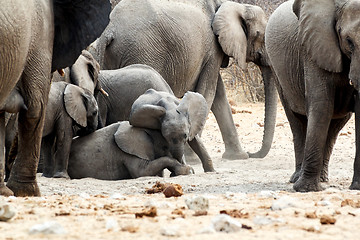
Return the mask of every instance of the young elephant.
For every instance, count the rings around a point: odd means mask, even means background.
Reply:
[[[129,121],[131,125],[138,127],[160,130],[162,134],[168,143],[171,155],[181,163],[184,153],[184,148],[186,141],[197,152],[201,150],[199,155],[205,171],[214,171],[211,159],[204,158],[206,152],[202,152],[205,148],[197,135],[202,129],[205,123],[207,114],[207,104],[205,99],[201,94],[189,91],[186,93],[181,101],[172,94],[165,92],[157,91],[153,89],[149,89],[134,102],[131,109]]]
[[[166,168],[172,172],[172,175],[184,175],[193,173],[192,167],[179,163],[176,159],[171,158],[167,142],[159,131],[155,130],[133,127],[126,121],[112,124],[96,131],[86,136],[75,138],[72,143],[69,159],[68,171],[70,178],[83,178],[90,177],[105,180],[115,180],[135,178],[143,176],[154,176],[159,174]]]
[[[69,178],[67,172],[68,160],[72,139],[75,133],[73,129],[74,125],[80,127],[80,131],[86,134],[93,132],[97,129],[98,121],[98,105],[92,93],[75,85],[62,82],[54,82],[51,86],[47,108],[45,117],[45,121],[41,148],[41,152],[44,158],[43,175],[47,177],[58,177]],[[39,167],[42,167],[40,162]],[[54,147],[54,152],[52,151]]]

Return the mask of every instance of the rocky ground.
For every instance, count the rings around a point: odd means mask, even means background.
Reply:
[[[131,180],[115,181],[103,181],[92,179],[70,180],[37,177],[43,197],[31,198],[0,197],[0,206],[8,205],[17,214],[7,222],[0,222],[0,239],[190,239],[286,239],[358,239],[360,232],[358,227],[360,223],[360,192],[348,190],[353,174],[352,167],[354,155],[354,124],[353,119],[348,123],[338,138],[329,167],[329,183],[323,184],[328,190],[316,193],[295,193],[288,181],[294,169],[294,158],[291,134],[283,109],[279,106],[275,136],[271,151],[264,159],[252,159],[232,161],[226,161],[220,158],[224,148],[214,116],[210,114],[202,137],[213,159],[217,173],[204,173],[200,164],[194,164],[195,174],[190,176],[168,177],[145,177]],[[239,137],[244,149],[255,152],[260,146],[262,135],[263,103],[233,105],[234,115]],[[182,188],[183,196],[166,198],[163,193],[147,194],[145,190],[152,187],[156,182],[179,184]],[[148,216],[139,217],[144,214]]]

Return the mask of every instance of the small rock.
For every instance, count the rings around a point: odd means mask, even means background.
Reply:
[[[256,216],[253,220],[254,224],[259,225],[267,225],[273,223],[274,221],[273,219],[268,217]]]
[[[153,207],[145,209],[141,212],[139,212],[135,213],[135,217],[138,218],[142,218],[143,216],[152,217],[156,217],[157,215],[157,211],[156,207]]]
[[[199,231],[198,234],[211,234],[216,233],[215,228],[214,230],[213,226],[208,226],[204,228]]]
[[[296,203],[297,201],[296,199],[288,196],[283,196],[277,200],[274,201],[271,207],[271,209],[275,211],[278,210],[282,210],[286,208],[293,207],[297,207]]]
[[[331,202],[327,200],[321,200],[323,201],[319,201],[314,205],[319,206],[330,206],[331,204]]]
[[[189,198],[185,200],[185,202],[188,208],[192,210],[199,211],[207,211],[209,208],[209,203],[208,199],[202,196],[194,196],[196,197]]]
[[[166,187],[163,191],[163,195],[164,194],[166,198],[173,197],[179,197],[183,195],[183,192],[182,187],[178,184],[171,184],[167,186]]]
[[[66,232],[62,225],[55,221],[50,221],[42,224],[38,224],[33,226],[29,231],[30,234],[40,234],[38,233],[45,234],[66,234]]]
[[[212,225],[215,230],[215,231],[220,232],[227,232],[225,233],[235,232],[239,231],[242,227],[242,224],[237,221],[233,218],[225,214],[221,214],[216,216],[212,219]]]
[[[106,229],[108,230],[117,231],[119,226],[118,227],[118,223],[117,220],[113,218],[109,218],[108,220],[107,218],[106,225]]]
[[[16,212],[15,211],[10,205],[6,204],[2,205],[0,205],[0,221],[8,221],[15,216]]]
[[[85,199],[90,199],[90,195],[87,193],[83,192],[79,194],[79,196]]]
[[[277,199],[278,197],[278,195],[273,191],[264,190],[257,194],[259,196],[257,197],[264,198],[272,198]]]
[[[160,232],[162,234],[160,235],[171,237],[179,237],[180,235],[180,234],[179,230],[177,226],[168,226],[161,228]]]
[[[321,215],[320,222],[322,224],[335,224],[336,220],[334,217],[327,215],[323,215],[322,217]]]
[[[126,197],[123,195],[119,193],[115,193],[110,196],[111,199],[126,200]]]

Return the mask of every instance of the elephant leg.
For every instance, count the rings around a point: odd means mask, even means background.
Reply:
[[[295,183],[298,179],[300,177],[302,165],[304,157],[304,149],[306,136],[307,124],[307,120],[306,116],[303,116],[295,113],[289,108],[289,104],[286,101],[282,95],[280,89],[279,94],[286,115],[289,122],[293,137],[294,150],[295,154],[295,171],[290,178],[290,183]]]
[[[0,114],[0,195],[7,196],[9,196],[14,195],[13,191],[11,191],[7,186],[6,187],[4,182],[5,168],[5,113],[3,112],[1,113]]]
[[[54,166],[53,147],[55,139],[54,133],[49,135],[42,138],[41,148],[41,152],[38,167],[38,171],[36,172],[43,172],[42,176],[50,178],[53,177],[54,173]]]
[[[190,146],[199,157],[202,163],[203,168],[205,172],[215,172],[211,158],[206,149],[203,143],[198,135],[197,134],[193,140],[188,142]]]
[[[55,157],[55,165],[54,178],[64,178],[68,179],[70,178],[67,171],[68,165],[69,156],[70,152],[72,139],[73,135],[72,130],[72,119],[64,116],[63,121],[59,121],[55,126],[56,130],[56,134]]]
[[[233,120],[230,106],[227,99],[226,94],[225,87],[220,75],[219,73],[218,79],[215,97],[212,105],[211,109],[214,114],[220,129],[225,146],[225,151],[222,157],[226,159],[232,159],[230,160],[239,159],[246,159],[250,156],[242,149],[239,141],[237,131]]]
[[[136,178],[146,176],[155,176],[164,169],[166,168],[174,174],[177,175],[187,175],[193,173],[193,169],[190,166],[179,163],[177,160],[169,157],[161,157],[151,161],[144,161],[143,159],[135,158],[137,159],[131,158],[127,158],[124,164],[127,168],[132,178]]]
[[[356,147],[356,152],[354,162],[354,172],[352,182],[350,186],[350,189],[356,190],[360,190],[360,119],[359,121],[360,115],[360,97],[358,93],[355,98],[355,127],[356,135],[355,139]]]
[[[20,84],[21,92],[26,102],[28,109],[27,111],[22,110],[19,112],[18,129],[19,129],[18,152],[16,159],[11,171],[7,186],[14,192],[15,196],[40,196],[40,192],[37,184],[36,177],[37,168],[40,152],[41,141],[48,95],[50,87],[51,71],[51,60],[48,56],[52,55],[48,53],[45,55],[36,55],[31,54],[29,57],[30,64],[25,68]]]
[[[323,182],[328,182],[328,167],[329,161],[335,142],[340,131],[345,125],[351,117],[352,113],[349,113],[346,117],[339,119],[333,119],[330,124],[328,135],[325,148],[324,151],[324,157],[323,166],[320,177],[320,181]]]

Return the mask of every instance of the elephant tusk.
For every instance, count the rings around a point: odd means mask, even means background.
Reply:
[[[352,80],[349,80],[349,83],[352,87],[353,85],[353,84]]]
[[[102,88],[101,87],[99,91],[104,95],[107,97],[109,97],[109,94]]]
[[[59,74],[63,77],[64,77],[65,73],[64,74],[64,69],[59,69],[57,70]]]

